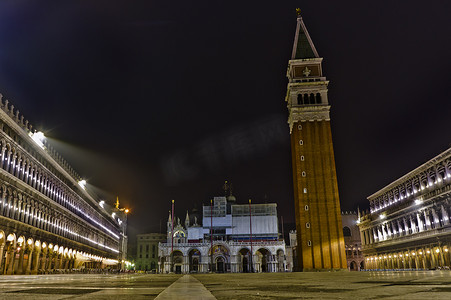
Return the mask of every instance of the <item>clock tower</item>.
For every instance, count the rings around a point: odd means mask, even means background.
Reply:
[[[289,80],[286,100],[289,113],[288,121],[291,139],[295,210],[296,218],[298,271],[342,269],[347,269],[336,171],[330,123],[330,106],[328,100],[328,81],[324,75],[322,69],[323,58],[319,57],[318,53],[309,35],[302,18],[298,10],[297,26],[291,58],[288,65],[287,76]]]

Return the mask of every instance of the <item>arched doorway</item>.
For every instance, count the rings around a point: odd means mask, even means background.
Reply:
[[[219,273],[224,273],[225,271],[225,262],[223,257],[221,256],[220,256],[216,258],[216,272]]]
[[[241,272],[246,273],[250,272],[251,269],[250,264],[250,253],[249,249],[245,248],[244,248],[239,251],[239,252],[241,259]]]
[[[193,249],[189,251],[189,268],[190,272],[197,273],[199,270],[199,263],[201,255],[200,251],[196,249]]]
[[[172,266],[172,271],[177,274],[181,274],[182,272],[183,256],[182,252],[178,251],[174,251],[172,255],[172,262],[173,268]]]
[[[350,271],[357,271],[358,269],[357,270],[357,265],[355,261],[352,261],[350,264]]]
[[[212,267],[212,271],[215,272],[228,272],[230,267],[229,266],[229,258],[230,260],[229,250],[223,245],[220,244],[213,246],[209,253],[210,258],[212,263],[213,263]],[[219,267],[222,268],[221,271],[217,268]],[[218,258],[222,258],[220,259],[218,261]]]
[[[360,264],[360,270],[363,270],[364,268],[364,261],[361,261]]]
[[[270,271],[268,265],[268,264],[270,253],[267,249],[261,248],[256,252],[258,267],[259,265],[259,270],[256,271],[261,272],[268,272]]]

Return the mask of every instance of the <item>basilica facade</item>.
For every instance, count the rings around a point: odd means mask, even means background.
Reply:
[[[215,197],[209,205],[203,206],[202,216],[190,216],[187,211],[184,223],[170,213],[167,224],[167,241],[159,244],[159,271],[163,273],[175,272],[179,273],[234,272],[282,272],[286,270],[285,252],[285,242],[279,236],[278,226],[277,207],[276,203],[262,204],[237,204],[234,196],[224,197]]]
[[[451,229],[451,148],[450,148],[368,197],[370,205],[370,211],[358,218],[366,269],[450,269]]]
[[[126,217],[125,210],[119,207],[119,203],[114,207],[109,206],[86,188],[86,183],[63,158],[54,150],[41,132],[33,131],[32,126],[20,115],[18,110],[0,95],[0,274],[36,274],[73,271],[74,270],[108,268],[121,268],[126,255],[127,239],[125,232],[126,228]]]

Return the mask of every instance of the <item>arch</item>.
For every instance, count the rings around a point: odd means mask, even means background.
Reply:
[[[240,256],[241,260],[241,264],[240,269],[241,272],[246,273],[250,272],[252,268],[251,269],[250,262],[251,262],[250,251],[248,248],[241,248],[238,252]]]
[[[353,260],[350,264],[349,269],[351,271],[358,271],[357,263],[354,261]]]
[[[226,262],[226,258],[225,260],[224,256],[217,256],[215,259],[215,264],[216,272],[219,273],[224,273],[226,270],[225,266]]]
[[[297,103],[298,105],[302,105],[303,104],[302,95],[303,94],[298,94],[297,97]]]
[[[345,226],[343,228],[343,233],[344,237],[350,237],[352,236],[351,231],[351,229],[349,227]]]
[[[259,248],[255,253],[254,257],[256,261],[254,262],[253,263],[257,265],[257,271],[260,272],[269,272],[270,270],[268,264],[268,263],[270,260],[271,253],[268,249],[264,248]]]
[[[201,257],[201,253],[198,249],[194,248],[188,251],[189,267],[189,272],[197,273],[199,270],[199,265]]]
[[[317,104],[321,104],[322,102],[321,94],[320,93],[316,93],[315,97],[316,103]]]
[[[179,250],[175,250],[171,253],[172,261],[172,271],[177,274],[183,273],[182,272],[183,257],[183,253]]]

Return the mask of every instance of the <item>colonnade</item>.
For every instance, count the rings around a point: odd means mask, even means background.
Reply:
[[[110,261],[110,264],[118,262],[93,255],[60,245],[36,240],[22,236],[17,237],[14,233],[7,234],[0,230],[0,274],[6,275],[37,274],[60,272],[69,272],[75,269],[79,269],[83,266],[85,268],[92,268],[99,269],[107,267],[104,261]]]
[[[451,244],[444,245],[434,245],[396,251],[391,251],[380,254],[367,256],[365,259],[365,268],[371,270],[415,269],[419,270],[426,269],[449,269],[451,266],[451,258],[449,249],[451,249]]]

